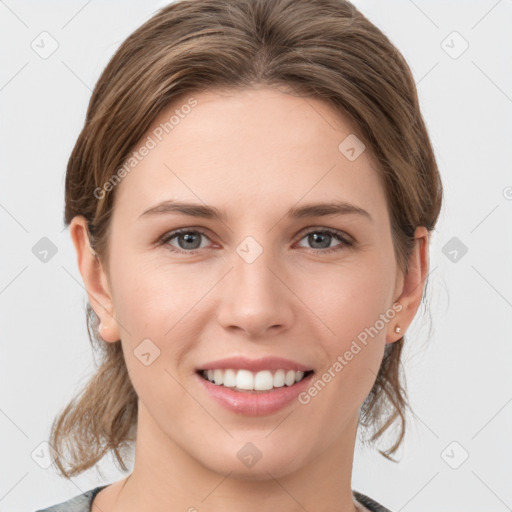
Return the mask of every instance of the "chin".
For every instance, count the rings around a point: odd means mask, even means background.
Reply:
[[[287,451],[281,446],[279,450],[268,446],[259,450],[253,445],[246,443],[241,449],[237,446],[235,453],[229,449],[224,453],[219,455],[213,460],[200,460],[198,461],[210,470],[225,476],[229,473],[229,477],[236,480],[259,481],[267,480],[272,477],[279,478],[290,474],[300,469],[303,458],[296,456],[302,449],[290,447]],[[266,451],[270,453],[265,454]]]

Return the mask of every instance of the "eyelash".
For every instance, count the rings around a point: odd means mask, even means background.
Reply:
[[[303,234],[299,241],[301,240],[310,234],[314,233],[321,234],[327,234],[332,236],[342,243],[332,248],[322,249],[304,248],[317,253],[328,254],[342,250],[345,247],[350,248],[355,244],[347,238],[342,232],[336,230],[324,228],[315,228]],[[195,254],[202,249],[184,250],[180,249],[167,244],[173,239],[181,234],[190,233],[198,233],[209,239],[206,233],[198,229],[188,228],[180,228],[182,229],[175,230],[165,234],[159,241],[159,245],[167,245],[171,251],[184,254]]]

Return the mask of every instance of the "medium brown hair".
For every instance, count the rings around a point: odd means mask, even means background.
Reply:
[[[126,39],[112,58],[98,80],[89,103],[84,126],[68,161],[65,185],[65,225],[69,225],[74,216],[81,215],[87,219],[91,245],[102,262],[107,262],[110,222],[114,204],[115,188],[98,199],[95,190],[104,185],[121,167],[162,109],[184,95],[215,89],[234,90],[259,85],[285,89],[302,96],[321,99],[352,122],[355,131],[375,160],[386,194],[397,264],[406,273],[415,227],[424,226],[430,231],[434,229],[442,204],[442,186],[431,143],[420,111],[416,88],[410,69],[400,53],[385,35],[347,0],[179,0],[162,9]],[[98,317],[87,303],[88,332],[93,348],[102,356],[95,375],[53,422],[50,443],[56,452],[56,464],[62,475],[68,478],[87,470],[112,450],[123,470],[127,470],[121,452],[136,439],[137,395],[129,378],[120,342],[106,343],[98,334]],[[400,359],[404,342],[403,338],[387,345],[376,380],[360,411],[360,425],[374,431],[369,442],[374,443],[395,421],[399,420],[399,433],[395,443],[381,454],[389,459],[401,444],[405,431],[405,411],[408,404]]]

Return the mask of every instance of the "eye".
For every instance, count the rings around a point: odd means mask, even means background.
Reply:
[[[315,228],[306,233],[303,238],[307,238],[308,243],[312,244],[315,251],[316,253],[318,248],[322,254],[343,250],[343,248],[352,246],[353,244],[343,233],[336,230]],[[333,247],[329,246],[333,240],[338,240],[340,243]]]
[[[206,234],[201,231],[193,229],[178,229],[167,234],[162,238],[160,243],[164,245],[169,244],[171,249],[180,252],[194,253],[205,246],[201,246],[201,237],[207,237]],[[174,239],[176,239],[178,247],[169,243]]]

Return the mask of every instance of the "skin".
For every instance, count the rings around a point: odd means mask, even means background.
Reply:
[[[428,231],[419,226],[407,276],[400,272],[394,254],[385,192],[368,149],[351,162],[338,149],[339,143],[354,131],[349,122],[320,100],[295,97],[279,90],[262,87],[230,92],[211,91],[194,95],[199,104],[116,186],[108,263],[95,258],[88,241],[83,217],[74,217],[70,230],[88,297],[101,322],[100,336],[107,342],[121,341],[129,373],[140,400],[134,470],[128,477],[102,490],[93,501],[93,512],[134,511],[217,511],[306,510],[322,512],[366,510],[354,501],[350,487],[359,409],[374,384],[386,343],[396,342],[410,326],[420,303],[428,267]],[[285,357],[307,365],[321,375],[347,350],[360,332],[371,325],[396,302],[403,307],[307,406],[296,402],[273,414],[251,418],[231,412],[207,397],[194,373],[199,364],[232,355]],[[353,214],[292,219],[285,215],[292,206],[336,200],[345,201],[367,210],[372,219]],[[226,216],[224,222],[172,213],[141,216],[144,211],[169,198],[218,207]],[[202,229],[199,252],[190,255],[182,237],[157,246],[158,238],[178,228]],[[335,229],[346,233],[356,244],[349,246],[334,238],[322,246],[307,236],[309,228]],[[147,367],[134,355],[134,350],[147,337],[160,349],[160,355]],[[235,250],[249,234],[264,250],[254,262],[248,264]],[[235,454],[249,441],[258,447],[263,456],[251,469],[242,464]],[[184,104],[187,98],[163,110],[148,133]],[[340,249],[328,254],[325,247]],[[403,333],[393,332],[397,324]]]

